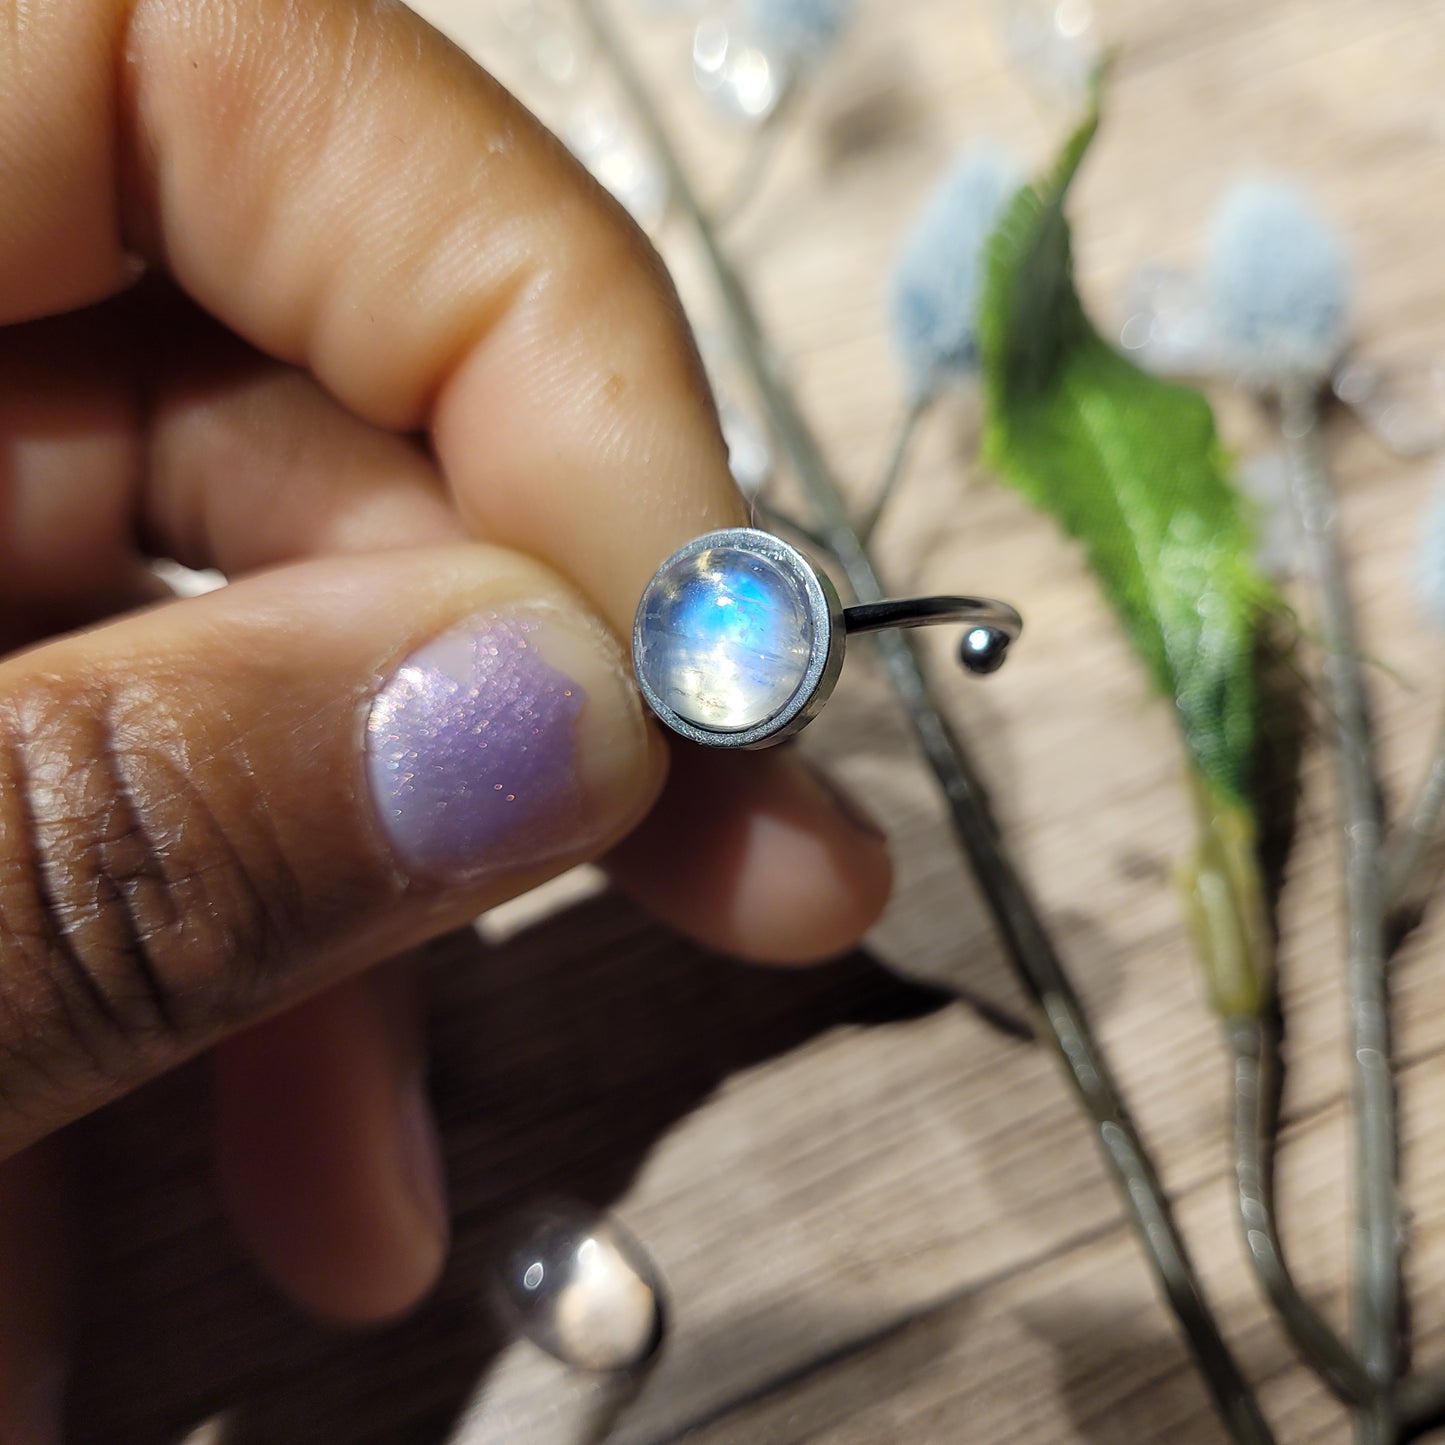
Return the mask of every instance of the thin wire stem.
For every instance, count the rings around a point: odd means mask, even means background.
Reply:
[[[775,503],[758,499],[754,501],[755,521],[760,521],[769,529],[775,532],[784,532],[792,535],[818,551],[826,552],[828,549],[823,539],[813,528],[791,513],[779,508]]]
[[[1387,943],[1394,943],[1417,924],[1445,869],[1445,776],[1445,722],[1442,723],[1430,764],[1404,821],[1386,841],[1382,857]]]
[[[1392,952],[1420,920],[1445,868],[1445,768],[1445,724],[1442,725],[1432,759],[1406,819],[1388,840],[1384,852],[1384,889],[1386,912],[1386,945]],[[1400,1438],[1407,1441],[1445,1422],[1445,1365],[1437,1364],[1408,1377],[1401,1385],[1399,1402]]]
[[[1027,1018],[971,989],[958,980],[949,980],[939,984],[940,988],[973,1012],[984,1024],[1005,1036],[1021,1042],[1037,1042],[1037,1035]],[[756,504],[759,517],[771,530],[789,533],[821,554],[830,551],[823,540],[813,529],[790,513],[769,502],[759,500]]]
[[[913,400],[895,428],[884,465],[872,494],[872,500],[856,526],[857,535],[864,546],[868,545],[905,469],[920,423],[929,410],[934,397],[926,394]]]
[[[1278,1025],[1274,1018],[1238,1018],[1226,1021],[1226,1033],[1233,1059],[1234,1128],[1233,1147],[1239,1217],[1247,1256],[1261,1286],[1302,1356],[1342,1401],[1355,1406],[1370,1399],[1375,1390],[1360,1361],[1323,1316],[1303,1296],[1285,1260],[1274,1205],[1276,1139],[1281,1076]]]
[[[714,225],[720,228],[732,225],[757,194],[776,155],[785,132],[784,121],[794,108],[801,85],[794,79],[789,79],[772,110],[754,133],[746,157],[725,198],[715,213]]]
[[[972,760],[931,695],[918,656],[905,632],[884,632],[875,639],[919,743],[943,791],[956,836],[971,863],[1015,973],[1034,1005],[1068,1080],[1090,1120],[1129,1217],[1232,1437],[1245,1445],[1269,1445],[1274,1439],[1254,1396],[1220,1332],[1152,1162],[1127,1113],[1080,1002],[994,822]],[[726,256],[636,66],[594,0],[576,0],[582,16],[631,101],[639,121],[668,174],[674,198],[701,242],[743,360],[769,413],[774,432],[789,455],[818,518],[820,536],[839,563],[859,603],[882,601],[885,593],[862,541],[851,525],[844,496],[773,358],[742,282]]]
[[[1334,748],[1340,804],[1348,946],[1346,981],[1352,1049],[1357,1201],[1357,1239],[1354,1299],[1354,1331],[1362,1362],[1377,1392],[1356,1417],[1356,1439],[1375,1445],[1391,1445],[1395,1438],[1394,1401],[1401,1359],[1400,1265],[1395,1100],[1390,1044],[1380,861],[1380,821],[1371,736],[1347,579],[1338,541],[1336,505],[1323,457],[1316,391],[1308,385],[1291,385],[1281,390],[1281,419],[1290,466],[1292,499],[1302,534],[1324,647],[1323,678]]]

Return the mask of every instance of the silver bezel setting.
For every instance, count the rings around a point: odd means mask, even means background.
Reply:
[[[647,586],[636,610],[633,633],[633,666],[638,686],[651,711],[671,730],[693,742],[712,748],[754,749],[773,745],[803,728],[828,700],[837,682],[844,658],[843,607],[829,579],[795,548],[771,533],[751,528],[729,528],[706,533],[669,556]],[[649,685],[640,666],[644,614],[659,575],[700,552],[720,547],[732,547],[764,557],[797,582],[806,602],[812,626],[811,648],[803,678],[789,700],[768,718],[746,730],[726,732],[704,728],[678,715]]]

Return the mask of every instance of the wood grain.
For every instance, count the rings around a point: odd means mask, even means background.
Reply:
[[[607,1391],[498,1336],[484,1303],[487,1230],[503,1209],[544,1189],[613,1206],[658,1258],[671,1290],[675,1326],[662,1362],[613,1435],[626,1445],[816,1442],[1202,1442],[1222,1435],[1137,1255],[1089,1140],[1045,1054],[1001,1036],[928,985],[958,983],[1014,1007],[1009,977],[880,680],[857,666],[807,741],[887,823],[899,861],[899,895],[865,952],[807,976],[749,970],[678,943],[614,896],[573,896],[539,909],[501,943],[460,936],[434,949],[436,1076],[457,1220],[455,1257],[437,1299],[410,1322],[369,1336],[332,1335],[289,1314],[256,1280],[216,1214],[194,1078],[169,1081],[92,1123],[96,1247],[104,1266],[77,1379],[75,1439],[162,1445],[203,1427],[233,1445],[417,1441],[520,1445],[580,1441]],[[932,423],[880,546],[899,588],[993,591],[1017,601],[1030,625],[1016,661],[985,687],[952,678],[939,642],[939,683],[988,770],[997,804],[1159,1160],[1230,1333],[1284,1443],[1346,1440],[1347,1423],[1273,1327],[1241,1261],[1229,1205],[1223,1048],[1199,995],[1169,876],[1189,837],[1174,737],[1070,546],[968,463],[971,419],[963,406]],[[1349,233],[1358,267],[1360,346],[1375,356],[1444,353],[1445,6],[1420,0],[1100,0],[1101,29],[1119,48],[1106,128],[1074,204],[1081,282],[1098,315],[1108,317],[1134,264],[1195,260],[1212,199],[1239,171],[1264,167],[1300,174]],[[808,410],[861,495],[899,404],[886,327],[886,270],[907,214],[957,144],[987,133],[1043,159],[1068,118],[1036,100],[999,58],[992,4],[869,0],[833,71],[806,100],[766,185],[732,238]],[[1312,756],[1283,910],[1290,1066],[1283,1178],[1287,1241],[1313,1297],[1343,1322],[1350,1230],[1337,864],[1324,759]],[[1330,427],[1360,605],[1389,798],[1397,807],[1422,766],[1443,701],[1439,643],[1414,617],[1409,573],[1430,467],[1396,462],[1340,416]],[[1396,969],[1413,1302],[1420,1355],[1445,1355],[1445,1006],[1438,920],[1410,942]],[[629,20],[695,164],[724,192],[739,144],[689,93],[684,16]],[[557,125],[567,104],[522,62],[506,9],[435,0],[423,7]],[[709,292],[682,235],[659,237],[704,335],[716,330]],[[1268,447],[1268,433],[1247,403],[1220,392],[1221,425],[1241,453]]]

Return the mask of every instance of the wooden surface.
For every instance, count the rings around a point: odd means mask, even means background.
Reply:
[[[549,1188],[610,1205],[648,1245],[670,1284],[674,1327],[663,1361],[612,1437],[627,1444],[790,1445],[794,1442],[1214,1442],[1223,1436],[1149,1281],[1083,1128],[1046,1053],[1004,1037],[918,981],[953,982],[1014,1007],[1007,972],[884,690],[864,664],[851,672],[807,742],[887,821],[900,867],[896,902],[863,953],[813,974],[771,974],[700,954],[584,882],[434,952],[436,1077],[456,1213],[456,1252],[438,1299],[411,1322],[373,1335],[334,1335],[295,1318],[256,1279],[219,1220],[208,1178],[196,1077],[161,1084],[168,1113],[118,1109],[96,1124],[95,1236],[105,1264],[77,1379],[76,1439],[146,1445],[197,1437],[253,1445],[457,1440],[468,1445],[571,1445],[608,1401],[527,1345],[501,1341],[482,1302],[486,1226],[507,1206]],[[952,711],[986,764],[998,808],[1116,1064],[1237,1349],[1283,1442],[1346,1440],[1347,1424],[1271,1323],[1242,1263],[1231,1212],[1224,1127],[1226,1062],[1181,933],[1169,872],[1189,837],[1172,733],[1068,545],[970,465],[964,409],[932,422],[881,554],[899,588],[995,591],[1019,603],[1030,631],[1010,667],[983,686],[937,671]],[[1193,261],[1212,200],[1236,172],[1263,167],[1301,175],[1350,234],[1359,270],[1359,336],[1372,356],[1445,353],[1445,7],[1422,0],[1099,0],[1101,30],[1120,50],[1106,125],[1074,205],[1082,286],[1103,318],[1135,263]],[[1042,160],[1067,118],[1037,100],[1001,60],[987,0],[861,0],[861,20],[829,76],[802,106],[767,186],[732,240],[806,403],[851,485],[864,488],[899,402],[885,310],[887,264],[906,216],[955,145],[986,133]],[[1338,897],[1324,760],[1310,757],[1303,823],[1283,907],[1290,1065],[1282,1184],[1288,1246],[1313,1298],[1344,1320],[1350,1212]],[[1340,417],[1331,426],[1368,652],[1387,664],[1372,674],[1389,798],[1397,808],[1422,766],[1442,701],[1439,642],[1414,615],[1409,570],[1432,465],[1398,463]],[[1408,1267],[1419,1357],[1445,1357],[1445,928],[1436,921],[1400,955],[1396,985],[1411,1246]],[[692,154],[721,191],[740,151],[687,88],[686,20],[650,20],[644,50]],[[521,64],[489,0],[429,0],[428,10],[554,121],[562,101]],[[1249,406],[1218,395],[1228,440],[1245,454],[1269,445]],[[663,241],[703,329],[711,301],[685,245]]]

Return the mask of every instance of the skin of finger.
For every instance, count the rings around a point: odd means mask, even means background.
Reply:
[[[423,475],[424,459],[406,443],[362,423],[299,372],[259,370],[241,390],[185,387],[160,401],[155,424],[152,527],[167,540],[192,539],[202,564],[242,570],[271,565],[307,551],[371,550],[421,539],[459,521],[453,512],[435,513],[436,474]],[[628,892],[659,916],[685,920],[689,934],[712,947],[783,961],[825,957],[849,947],[876,916],[892,874],[872,828],[860,828],[793,758],[746,762],[688,749],[685,768],[667,796],[678,798],[645,820],[634,854],[655,854],[666,867],[626,869]],[[720,839],[755,839],[756,864],[719,867]],[[714,823],[702,837],[688,795],[695,785]],[[275,497],[275,516],[250,506],[251,482],[260,498]],[[761,774],[757,787],[738,787],[738,774],[750,768]],[[776,945],[766,930],[780,923]],[[745,932],[734,919],[753,918]]]
[[[305,373],[254,351],[163,284],[147,284],[83,313],[0,329],[0,516],[0,606],[74,600],[132,576],[142,561],[139,550],[233,573],[308,556],[460,541],[467,535],[436,466],[420,441],[363,424]]]
[[[69,318],[0,330],[0,464],[10,505],[0,536],[0,645],[21,646],[50,632],[155,599],[138,585],[137,525],[166,555],[239,574],[306,556],[458,541],[465,534],[435,469],[412,441],[359,423],[307,376],[186,318],[151,356],[156,371],[123,365],[120,331],[147,332],[156,320],[114,305]],[[343,985],[217,1046],[217,1152],[235,1224],[276,1286],[316,1314],[352,1320],[385,1318],[413,1304],[434,1280],[445,1249],[446,1213],[419,1204],[413,1160],[431,1126],[415,1086],[403,1107],[404,1075],[420,1063],[415,1007],[403,1007],[409,985],[385,968]],[[8,1246],[36,1264],[14,1306],[33,1318],[7,1332],[8,1291],[0,1303],[0,1436],[28,1440],[51,1427],[60,1348],[31,1299],[44,1285],[48,1256],[32,1248],[28,1218],[1,1219],[0,1270]],[[96,607],[97,588],[108,585],[114,607]],[[144,432],[140,397],[154,398]],[[177,320],[174,305],[161,306],[163,320]]]
[[[24,0],[0,0],[0,249],[0,324],[67,310],[101,298],[123,283],[128,270],[120,241],[114,133],[105,116],[114,109],[115,42],[120,6],[89,4],[34,4]]]
[[[362,424],[303,374],[214,339],[205,347],[187,346],[191,360],[175,382],[159,382],[148,441],[147,530],[168,554],[240,574],[314,553],[376,550],[455,536],[462,524],[444,500],[437,475],[412,443]],[[371,1141],[368,1159],[385,1157],[377,1142],[397,1119],[372,1107],[379,1090],[337,1086],[365,1065],[362,1054],[325,1043],[335,1032],[330,993],[309,1002],[299,1023],[288,1014],[249,1032],[242,1045],[220,1044],[217,1067],[226,1082],[226,1107],[219,1116],[217,1144],[239,1228],[279,1288],[319,1314],[348,1318],[385,1315],[405,1306],[429,1283],[438,1244],[419,1245],[411,1214],[394,1208],[395,1194],[350,1161],[344,1148],[295,1148],[294,1130],[303,1123],[315,1136]],[[785,940],[789,958],[798,956],[798,934],[812,925],[820,931],[810,951],[831,952],[840,915],[828,890],[813,890],[796,898]],[[833,812],[802,777],[775,770],[769,809],[815,808],[815,833],[836,829]],[[683,815],[663,854],[688,853],[700,877],[709,873],[708,850]],[[635,879],[633,891],[647,906],[666,909],[678,886],[675,871]],[[309,1063],[287,1070],[290,1107],[275,1111],[269,1062],[276,1050]],[[817,851],[804,835],[795,860],[772,854],[785,877],[813,866]],[[690,916],[712,946],[727,947],[735,930],[709,936],[710,919],[732,912],[722,906]],[[737,831],[730,794],[710,805],[724,836]],[[43,350],[35,345],[9,353],[18,386],[27,374],[21,360]],[[393,1052],[377,1045],[371,1068],[383,1076]],[[348,989],[334,1003],[344,1019],[356,1012]],[[815,892],[827,905],[815,918],[806,911]],[[104,338],[89,336],[85,351],[104,350]],[[39,487],[64,479],[35,474]],[[266,1147],[270,1130],[281,1131],[274,1149]]]
[[[646,241],[544,129],[462,55],[402,8],[327,3],[323,0],[140,0],[115,42],[126,63],[113,123],[123,164],[125,231],[135,248],[166,266],[201,303],[267,352],[307,365],[348,408],[380,425],[413,427],[432,417],[437,456],[471,531],[546,559],[579,585],[622,637],[647,578],[667,552],[703,530],[745,520],[704,383],[673,291]]]
[[[0,1011],[12,1033],[0,1151],[5,1154],[228,1033],[365,966],[438,934],[616,840],[653,802],[663,770],[615,644],[557,576],[511,552],[473,545],[302,563],[46,645],[0,665]],[[362,732],[373,691],[416,649],[468,617],[490,618],[518,607],[545,623],[547,647],[566,639],[568,677],[590,668],[576,734],[576,776],[585,783],[587,844],[521,867],[500,856],[490,871],[449,881],[404,875],[376,820],[362,766]]]
[[[380,425],[410,430],[432,420],[442,467],[464,513],[488,536],[545,558],[574,580],[621,633],[643,583],[661,558],[698,531],[743,520],[714,413],[676,298],[655,254],[615,204],[506,92],[403,6],[301,0],[78,0],[109,44],[73,47],[39,121],[16,128],[19,140],[0,175],[0,194],[68,156],[74,130],[96,133],[121,160],[119,266],[127,248],[166,268],[204,307],[271,355],[308,367],[350,409]],[[71,211],[50,224],[110,236],[114,195],[71,192]],[[22,315],[23,289],[8,310]]]
[[[78,613],[87,599],[121,593],[137,568],[132,542],[143,464],[136,396],[93,362],[93,351],[84,345],[86,329],[69,322],[0,329],[0,607],[68,605]]]
[[[435,1135],[416,1115],[424,1065],[418,982],[407,963],[397,961],[337,987],[227,1042],[214,1056],[219,1172],[229,1211],[264,1271],[285,1293],[314,1313],[356,1323],[384,1319],[411,1307],[433,1284],[445,1258],[447,1223]]]
[[[442,471],[475,532],[540,557],[571,578],[623,636],[642,586],[665,554],[701,531],[745,520],[707,388],[671,284],[646,239],[547,131],[471,62],[403,8],[312,0],[141,0],[126,31],[127,82],[120,114],[122,148],[131,157],[126,226],[139,250],[160,258],[199,303],[270,354],[305,365],[353,412],[381,426],[410,429],[430,422]]]
[[[61,1404],[76,1271],[76,1244],[66,1203],[60,1141],[52,1138],[0,1164],[0,1436],[11,1445],[58,1445],[61,1438]]]
[[[322,1317],[355,1323],[381,1321],[409,1309],[430,1289],[442,1265],[449,1233],[434,1125],[424,1091],[419,982],[408,963],[395,961],[337,986],[218,1045],[212,1056],[216,1088],[215,1140],[222,1191],[233,1223],[271,1283],[303,1308]],[[378,551],[461,539],[465,533],[434,466],[412,441],[360,422],[304,373],[212,338],[209,367],[189,366],[161,385],[151,424],[146,530],[176,556],[235,575],[309,556]]]
[[[348,1086],[352,1073],[368,1069],[385,1079],[394,1050],[380,1037],[370,1055],[329,1042],[356,1010],[352,984],[308,1002],[300,1019],[285,1015],[217,1048],[216,1066],[224,1087],[216,1141],[235,1223],[277,1287],[317,1314],[347,1319],[380,1318],[412,1303],[430,1282],[436,1243],[417,1240],[413,1212],[396,1208],[397,1187],[354,1165],[348,1141],[359,1141],[372,1161],[389,1157],[381,1142],[396,1125],[383,1088]],[[393,471],[391,445],[405,445],[353,418],[308,379],[288,369],[253,371],[244,389],[187,388],[160,403],[153,446],[156,527],[198,539],[200,561],[242,571],[287,560],[297,546],[333,551],[398,545],[414,526],[433,527],[437,519],[412,501],[432,496],[410,450]],[[821,863],[815,839],[838,831],[837,812],[800,769],[770,768],[766,816],[814,817],[791,838],[739,819],[731,784],[706,790],[723,836],[753,830],[771,842],[763,873],[810,879]],[[836,844],[821,861],[843,860],[831,887],[814,884],[794,898],[784,936],[788,957],[828,955],[838,946],[838,924],[866,920],[848,850]],[[693,880],[712,879],[710,897],[717,898],[717,874],[684,804],[648,827],[664,857],[689,856]],[[682,872],[674,863],[666,873],[637,875],[631,891],[650,909],[674,911]],[[734,909],[719,901],[703,911],[685,904],[693,935],[724,948],[738,935],[729,922],[714,936],[713,918],[730,919]],[[278,516],[257,518],[249,503],[251,477],[260,496],[275,496]],[[382,1034],[392,1013],[370,1010],[362,1020]],[[754,955],[767,955],[769,939],[753,939]],[[861,892],[876,894],[878,879],[866,877]],[[285,1107],[280,1107],[276,1078],[284,1078]]]
[[[779,963],[810,963],[845,952],[875,923],[886,905],[893,876],[884,835],[849,801],[839,802],[839,792],[795,757],[776,752],[748,758],[728,753],[711,753],[681,745],[675,748],[668,783],[652,813],[606,859],[607,870],[616,882],[680,932],[742,958]],[[707,831],[707,847],[688,846],[701,830]]]
[[[437,412],[438,443],[469,521],[476,530],[514,537],[531,551],[573,559],[572,575],[606,606],[612,625],[623,629],[642,581],[662,554],[698,530],[739,520],[738,505],[725,475],[721,447],[671,295],[647,252],[598,193],[555,206],[539,180],[550,177],[574,188],[577,175],[553,147],[550,165],[513,167],[536,193],[530,214],[549,219],[554,235],[574,245],[554,267],[541,229],[496,267],[502,286],[489,287],[468,232],[473,216],[440,216],[423,206],[398,205],[390,215],[415,212],[424,249],[428,220],[440,245],[425,249],[436,267],[398,265],[432,304],[419,305],[393,284],[398,271],[385,246],[354,246],[355,278],[336,263],[334,238],[292,249],[298,232],[281,218],[255,254],[257,268],[221,266],[211,277],[217,310],[233,301],[228,285],[237,274],[259,282],[249,305],[222,311],[242,330],[284,356],[313,364],[334,391],[374,419],[407,426],[427,412],[429,393],[442,393],[447,353],[465,354],[468,334],[485,335],[487,319],[510,299],[519,315],[508,335],[522,364],[514,369],[502,353],[496,376],[514,382],[526,371],[538,399],[587,400],[548,441],[550,414],[524,413],[506,391],[492,400],[498,433],[494,465],[490,437],[468,431],[488,397],[473,397],[478,381],[449,387]],[[191,246],[186,221],[201,230],[219,202],[211,162],[235,158],[203,154],[188,188],[180,165],[168,171],[171,200],[197,195],[194,205],[173,204],[182,224],[154,227],[150,255],[171,261],[198,294],[206,295],[205,246]],[[336,51],[326,40],[314,49],[306,43],[304,7],[297,6],[282,27],[280,82],[262,96],[260,106],[294,137],[347,136],[342,116],[333,127],[306,123],[304,94],[294,110],[286,69]],[[230,31],[219,46],[195,48],[196,26],[171,55],[179,80],[198,67],[225,93],[225,68],[207,64],[241,33],[262,39],[256,50],[265,60],[267,23],[236,25],[226,6],[210,6],[203,19]],[[363,153],[369,177],[378,148],[352,133],[353,165],[338,165],[338,155],[273,157],[275,176],[356,179],[355,153]],[[364,214],[363,197],[321,193],[312,185],[296,184],[301,233],[309,216]],[[142,6],[125,41],[134,100],[145,90],[144,26],[160,9]],[[505,187],[452,185],[445,164],[425,188],[433,198],[505,193]],[[154,111],[132,153],[173,161]],[[283,295],[292,259],[309,262],[324,284]],[[542,387],[549,326],[562,333],[554,355],[570,361],[550,374],[551,390]],[[463,163],[481,155],[502,168],[509,142],[475,149],[464,133]],[[495,258],[519,226],[505,214],[488,232]],[[382,120],[391,134],[420,110],[409,95]],[[220,146],[266,139],[267,125],[244,125],[223,138]],[[327,85],[325,64],[315,67],[321,98],[352,95],[352,85]],[[169,134],[204,140],[185,110]],[[354,319],[365,312],[374,323],[366,336],[354,336]],[[595,296],[604,298],[588,326],[577,325]],[[565,349],[576,333],[592,337],[592,348]],[[409,134],[429,141],[436,127],[420,126]],[[504,504],[489,512],[492,485]],[[208,108],[212,91],[202,88],[197,104]],[[145,216],[132,234],[145,245]],[[663,363],[663,386],[654,386],[658,357]],[[383,285],[346,285],[381,275]],[[468,70],[473,95],[486,87]],[[249,235],[221,222],[227,237]],[[474,114],[498,99],[490,90],[486,106],[465,107]],[[406,74],[387,60],[385,75]],[[600,365],[593,352],[611,350]],[[134,166],[144,183],[147,166]],[[547,264],[534,270],[539,252]]]
[[[207,381],[184,377],[161,393],[151,427],[149,479],[145,494],[145,530],[170,553],[192,565],[214,567],[231,576],[311,556],[354,554],[464,541],[467,534],[432,461],[412,439],[373,428],[346,411],[308,375],[293,368],[263,362]]]
[[[462,525],[430,460],[412,441],[380,430],[354,417],[309,377],[180,316],[164,303],[185,339],[175,362],[163,358],[146,384],[154,396],[145,450],[144,529],[158,549],[192,563],[240,573],[318,553],[373,550],[438,541],[460,534]],[[628,887],[645,905],[666,916],[681,914],[693,935],[718,948],[738,948],[740,933],[731,920],[749,908],[721,897],[724,878],[745,886],[750,877],[812,879],[785,907],[762,909],[757,919],[784,918],[779,955],[788,959],[834,951],[840,927],[867,910],[837,906],[837,897],[870,898],[887,882],[874,845],[854,833],[801,769],[769,766],[766,788],[743,792],[759,804],[742,804],[735,788],[706,787],[714,827],[700,837],[687,802],[665,809],[646,826],[666,867],[655,875],[633,868]],[[118,354],[112,326],[135,332],[145,324],[127,306],[92,315],[93,328],[70,322],[27,329],[29,340],[0,336],[0,366],[7,358],[22,415],[27,374],[41,375],[60,390],[69,346],[88,356]],[[713,866],[714,839],[745,835],[769,840],[770,872]],[[684,875],[695,878],[704,907],[676,906]],[[75,368],[82,401],[92,399],[99,381],[82,366]],[[768,957],[767,940],[754,929],[745,941],[748,956]],[[31,470],[36,486],[61,485],[65,479],[49,471]],[[725,760],[711,764],[697,757],[688,777],[711,766],[736,767]],[[58,535],[27,540],[57,550],[64,540]],[[786,833],[767,823],[784,814],[794,821]],[[818,867],[832,864],[831,884],[818,884]]]
[[[315,1315],[350,1323],[379,1322],[406,1311],[430,1290],[443,1264],[449,1231],[434,1123],[424,1092],[420,983],[409,963],[394,960],[220,1043],[212,1054],[215,1083],[215,1145],[223,1197],[234,1226],[275,1288]],[[209,375],[190,368],[162,387],[151,425],[147,531],[182,559],[238,575],[304,557],[378,551],[457,540],[465,534],[435,469],[412,441],[361,423],[304,373],[241,351],[213,345]]]
[[[431,1288],[445,1258],[448,1222],[440,1187],[434,1129],[423,1089],[419,983],[406,964],[395,962],[335,987],[219,1045],[213,1055],[217,1165],[229,1216],[263,1271],[279,1290],[314,1315],[355,1323],[384,1320],[410,1308]],[[152,423],[149,529],[181,556],[235,575],[307,556],[366,552],[459,539],[463,529],[434,468],[410,441],[359,422],[303,372],[264,363],[217,367],[210,378],[187,377],[165,390]]]

